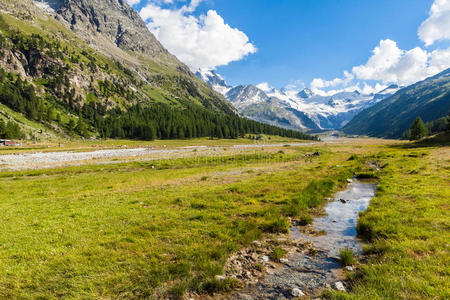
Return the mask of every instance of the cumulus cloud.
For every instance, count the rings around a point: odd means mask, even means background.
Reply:
[[[352,81],[354,77],[353,74],[349,73],[348,71],[344,71],[344,77],[342,78],[336,78],[332,80],[328,81],[320,78],[315,78],[311,83],[311,89],[319,89],[323,88],[334,87],[344,85],[346,85]]]
[[[395,83],[404,85],[413,83],[426,77],[433,73],[430,68],[429,53],[419,47],[407,51],[399,48],[396,42],[389,39],[380,41],[379,45],[373,50],[373,54],[365,65],[355,66],[352,70],[355,75],[358,79],[369,80],[377,80],[386,83]]]
[[[400,49],[395,41],[387,39],[380,41],[379,45],[374,48],[371,56],[365,64],[353,67],[351,73],[345,71],[343,78],[337,78],[328,81],[320,78],[315,78],[311,83],[311,90],[317,94],[322,95],[327,95],[338,92],[356,90],[363,93],[375,93],[385,88],[388,84],[409,85],[438,73],[450,67],[450,48],[446,49],[438,49],[430,52],[419,47],[408,50]],[[364,81],[378,81],[376,85],[371,85]]]
[[[274,87],[270,86],[268,82],[263,82],[258,84],[257,83],[256,87],[265,92],[270,92],[273,88]]]
[[[433,45],[435,41],[450,39],[450,0],[435,0],[431,8],[429,13],[429,17],[423,22],[419,28],[418,33],[419,37],[425,44],[427,46]]]
[[[142,1],[140,0],[127,0],[128,4],[132,6],[140,3]]]
[[[140,12],[141,17],[146,21],[149,29],[166,48],[192,69],[204,68],[213,69],[218,66],[226,65],[231,62],[240,60],[246,56],[257,51],[256,47],[250,42],[246,34],[238,29],[226,24],[223,18],[214,10],[209,10],[206,14],[202,14],[196,18],[192,13],[203,0],[191,0],[189,3],[178,9],[169,9],[153,3],[147,4]]]

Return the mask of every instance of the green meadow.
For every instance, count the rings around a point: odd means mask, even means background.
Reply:
[[[187,292],[205,293],[224,292],[243,284],[232,280],[218,282],[213,277],[223,273],[224,264],[230,254],[268,234],[282,234],[289,230],[289,217],[307,219],[319,213],[326,197],[345,187],[347,179],[355,174],[379,179],[378,195],[361,218],[358,230],[367,243],[365,250],[367,258],[349,278],[352,286],[348,293],[326,292],[322,297],[338,299],[445,299],[449,297],[449,198],[450,148],[439,146],[410,148],[408,144],[373,140],[360,140],[356,142],[297,146],[235,154],[224,151],[221,156],[184,158],[82,166],[13,172],[0,172],[0,298],[27,299],[105,299],[180,298]],[[378,172],[369,166],[369,160],[383,167]],[[321,156],[307,156],[320,150]],[[192,145],[186,140],[184,146]]]

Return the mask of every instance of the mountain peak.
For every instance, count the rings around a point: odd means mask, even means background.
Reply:
[[[314,95],[312,91],[310,89],[306,88],[304,89],[297,94],[298,97],[305,99],[312,97]]]
[[[117,47],[123,50],[143,54],[151,59],[180,67],[187,71],[186,67],[167,51],[149,30],[144,22],[136,11],[123,0],[110,0],[106,1],[90,0],[32,0],[36,5],[47,13],[51,13],[55,18],[63,23],[95,49],[109,56],[119,59],[123,58],[124,52],[117,53]]]

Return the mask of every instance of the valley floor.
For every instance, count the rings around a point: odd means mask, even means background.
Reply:
[[[79,160],[82,166],[45,165],[41,168],[32,164],[22,170],[0,172],[0,293],[0,298],[99,298],[106,299],[177,298],[187,292],[201,293],[224,292],[241,284],[230,280],[219,282],[213,278],[223,273],[226,260],[234,252],[269,234],[283,234],[289,230],[289,217],[298,218],[319,213],[324,199],[342,188],[354,173],[376,178],[380,181],[377,196],[361,219],[358,229],[368,242],[364,262],[349,277],[349,293],[326,291],[322,297],[340,299],[403,299],[450,298],[449,278],[450,190],[450,147],[434,147],[413,148],[402,142],[375,140],[347,140],[313,144],[273,138],[265,148],[252,142],[247,146],[248,141],[217,141],[206,140],[144,143],[107,141],[67,144],[60,148],[58,144],[0,150],[0,156],[13,154],[28,155],[34,152],[72,151],[76,153],[102,149],[119,149],[147,148],[177,150],[176,155],[145,156]],[[321,152],[321,156],[311,156],[316,152]],[[377,172],[374,163],[382,169]]]

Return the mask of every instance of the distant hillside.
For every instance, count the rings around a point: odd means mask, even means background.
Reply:
[[[392,96],[365,110],[360,113],[347,124],[342,130],[348,134],[366,135],[370,136],[390,138],[400,138],[405,131],[410,127],[415,118],[420,116],[424,122],[431,122],[447,115],[450,110],[450,68],[441,73],[405,88],[402,89]]]
[[[305,137],[305,135],[269,126],[242,118],[225,98],[199,79],[182,63],[165,49],[150,32],[140,17],[124,0],[0,0],[0,102],[9,109],[27,118],[27,123],[20,117],[15,117],[4,107],[0,107],[0,118],[7,123],[16,123],[21,127],[25,138],[42,138],[58,136],[72,136],[114,138],[139,138],[143,139],[166,138],[186,138],[204,136],[232,138],[246,133],[263,133]]]

